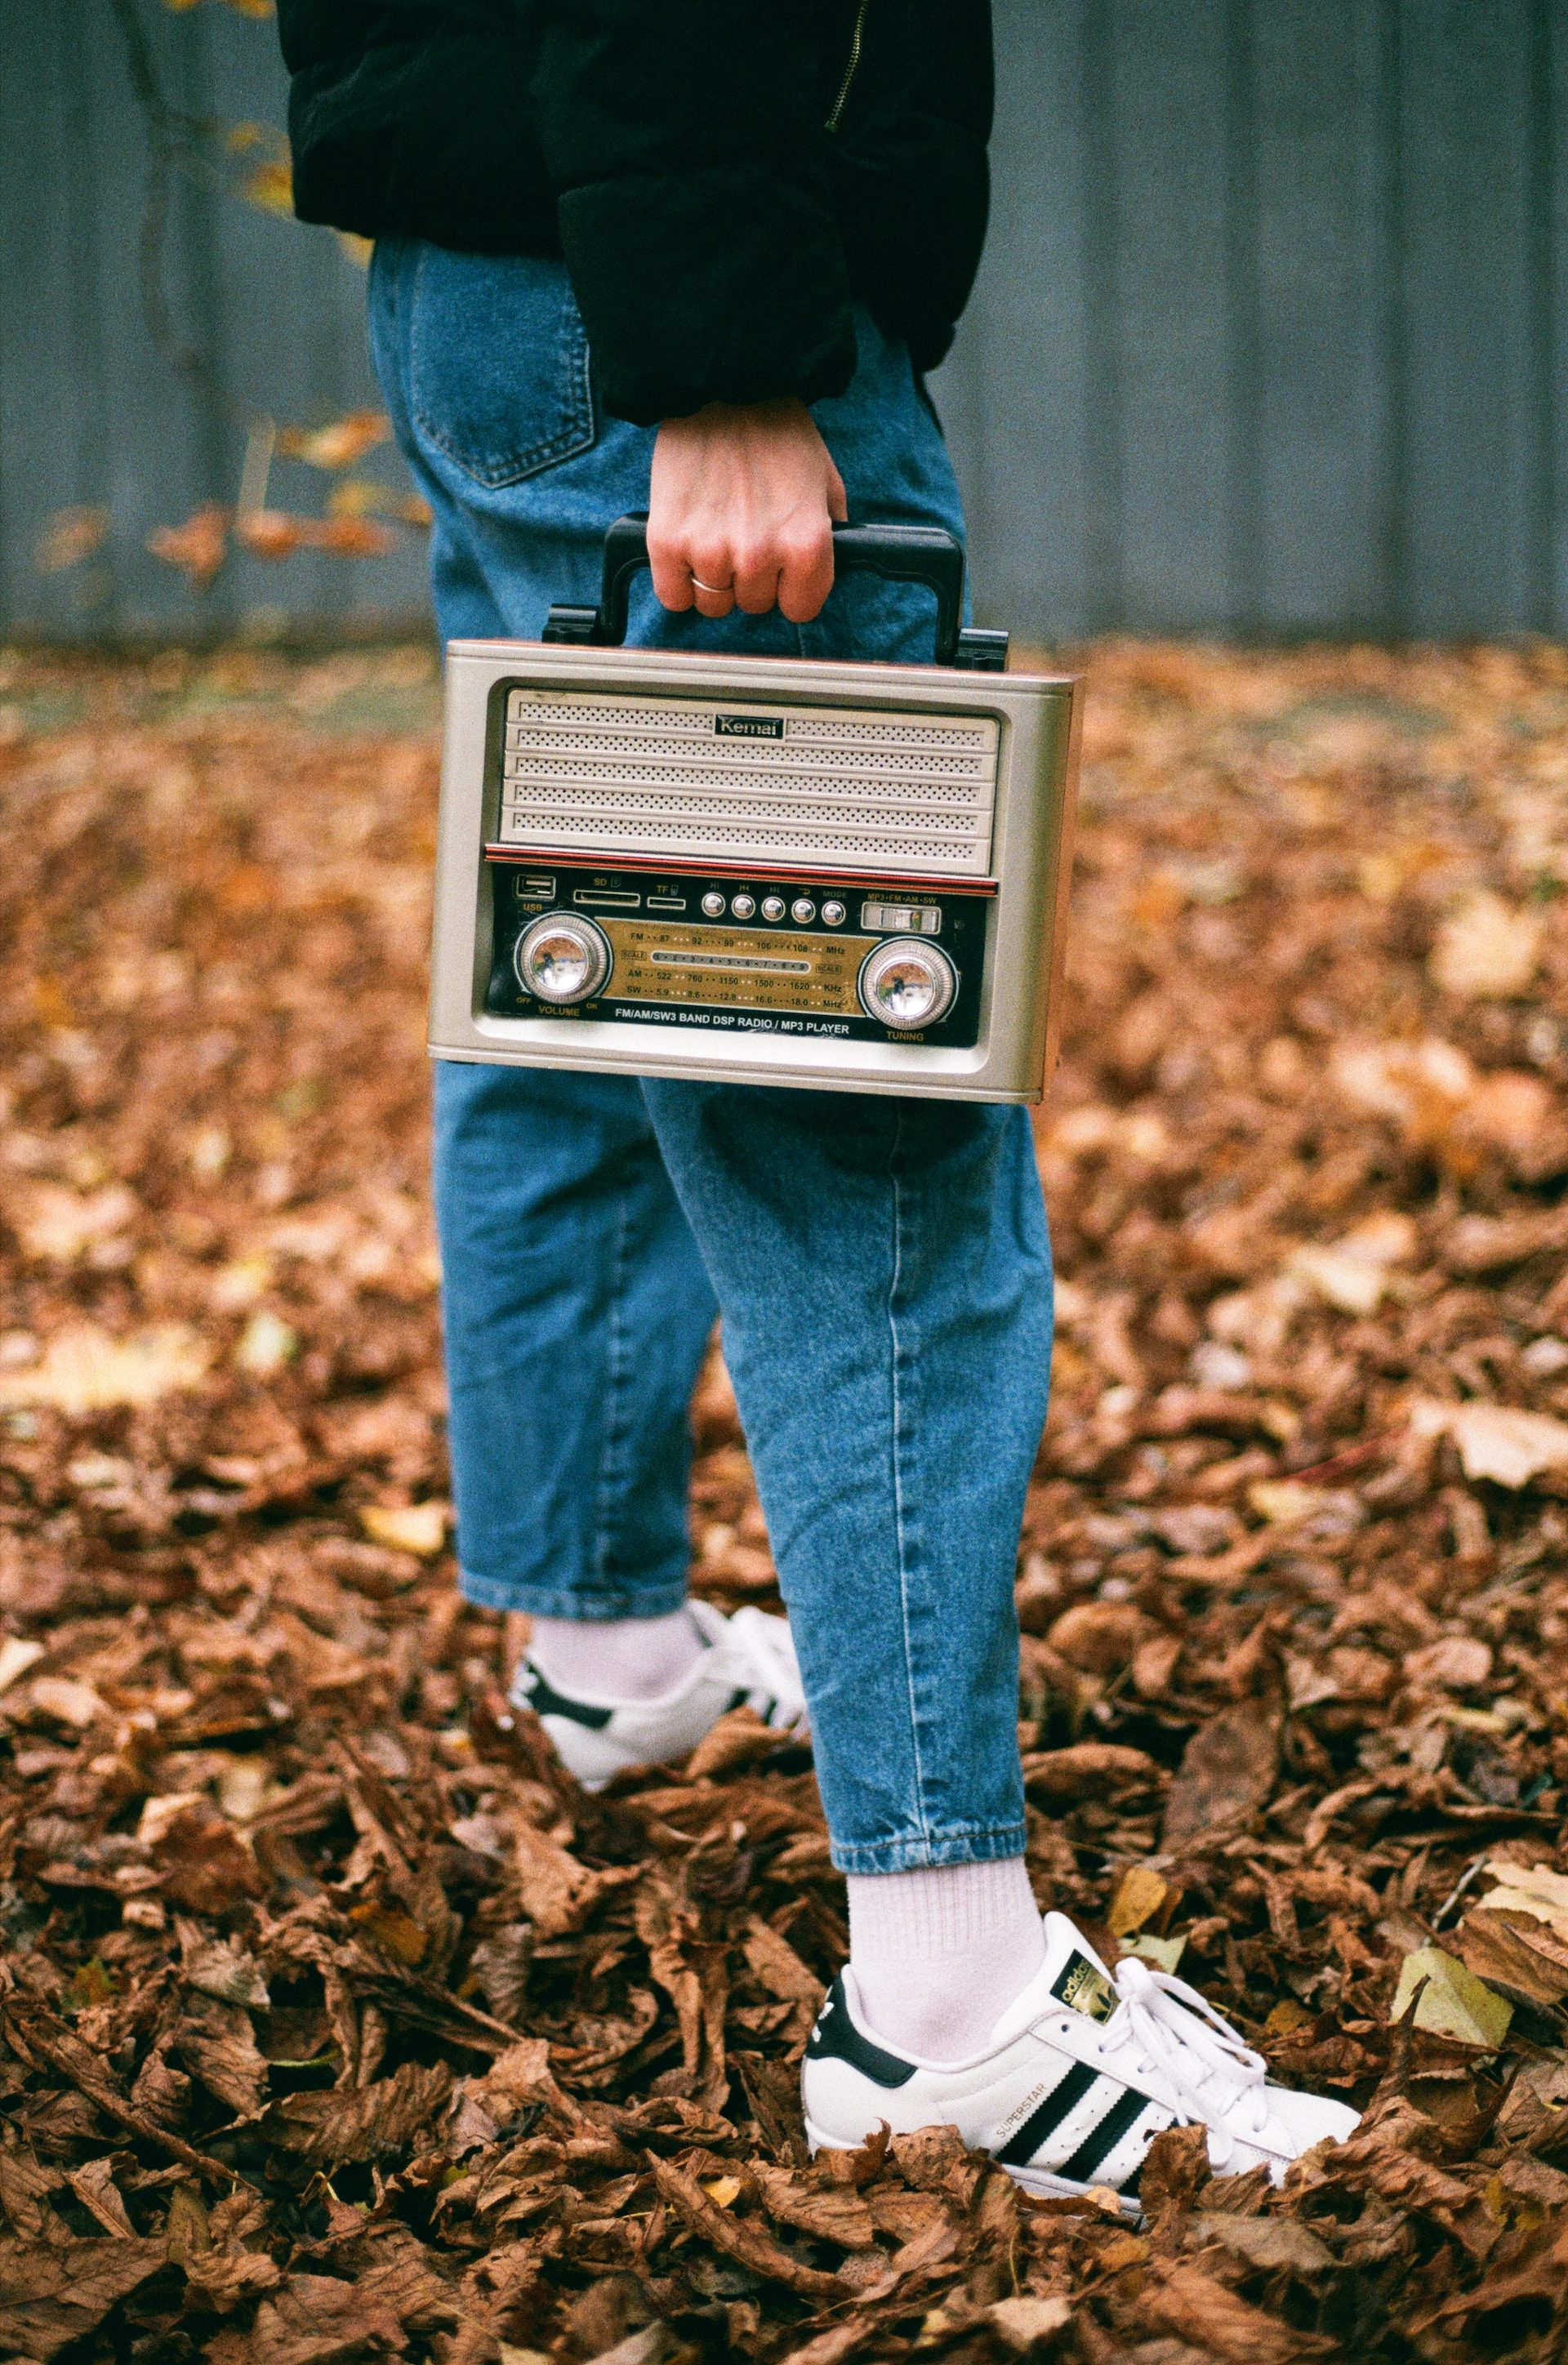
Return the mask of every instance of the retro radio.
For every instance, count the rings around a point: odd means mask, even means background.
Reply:
[[[630,578],[647,560],[642,519],[610,530],[599,608],[553,608],[543,644],[458,640],[448,646],[430,1048],[440,1058],[986,1101],[1038,1101],[1055,1057],[1081,686],[1071,676],[1005,674],[1006,634],[961,629],[964,558],[953,538],[929,528],[838,528],[834,565],[927,584],[936,598],[934,667],[624,650]]]

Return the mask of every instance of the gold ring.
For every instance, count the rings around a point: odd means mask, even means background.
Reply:
[[[733,596],[734,583],[722,587],[711,586],[692,574],[691,579],[695,588],[707,593],[711,596]]]

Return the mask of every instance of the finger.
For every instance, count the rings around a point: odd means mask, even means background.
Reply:
[[[741,610],[751,614],[767,613],[774,606],[778,598],[780,566],[778,550],[761,542],[743,545],[734,553],[734,589],[735,601]]]
[[[689,611],[695,601],[691,574],[683,540],[650,530],[647,535],[648,556],[655,597],[665,609],[677,612]]]
[[[834,585],[834,553],[828,519],[824,511],[819,526],[791,534],[780,546],[781,563],[777,597],[778,609],[790,622],[807,622],[817,617]]]
[[[848,509],[846,489],[840,474],[830,459],[828,464],[827,501],[830,517],[834,522],[848,522]]]
[[[693,600],[700,613],[711,619],[719,619],[730,613],[735,602],[734,555],[730,548],[724,544],[711,540],[688,550],[688,564],[693,588]]]

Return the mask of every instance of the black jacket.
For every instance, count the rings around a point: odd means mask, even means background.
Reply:
[[[369,235],[414,234],[460,251],[565,254],[588,331],[601,396],[610,412],[646,425],[715,399],[817,398],[846,387],[856,365],[851,301],[858,297],[888,332],[905,338],[922,371],[942,358],[972,283],[986,224],[992,69],[989,0],[277,0],[290,96],[296,206],[302,218]]]

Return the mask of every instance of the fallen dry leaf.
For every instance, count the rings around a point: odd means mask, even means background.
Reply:
[[[1434,981],[1445,993],[1467,998],[1506,998],[1524,992],[1535,974],[1541,948],[1544,923],[1540,912],[1508,903],[1490,890],[1473,894],[1445,920],[1438,934],[1430,962]]]
[[[1567,1979],[1564,1710],[1568,1001],[1548,882],[1568,883],[1561,650],[1233,652],[1116,644],[1095,648],[1063,1072],[1036,1132],[1061,1282],[1053,1409],[1025,1506],[1020,1588],[1029,1873],[1037,1897],[1190,1980],[1268,2054],[1275,2079],[1376,2106],[1356,2140],[1304,2162],[1284,2188],[1212,2174],[1200,2130],[1153,2146],[1140,2236],[1110,2201],[1024,2201],[949,2131],[809,2159],[798,2110],[798,2050],[842,1952],[844,1907],[808,1760],[737,1711],[687,1766],[647,1770],[587,1799],[505,1698],[498,1621],[453,1591],[421,1025],[438,734],[430,650],[8,653],[0,689],[0,787],[9,820],[0,1023],[6,1327],[0,1330],[0,1775],[7,2075],[0,2200],[22,2286],[0,2328],[18,2357],[200,2359],[200,2365],[476,2365],[750,2359],[1297,2358],[1350,2342],[1366,2365],[1562,2346]],[[772,1558],[728,1379],[715,1352],[694,1404],[694,1582],[722,1606],[778,1603]],[[1525,992],[1445,993],[1426,950],[1474,887],[1544,925]],[[1390,2020],[1406,1951],[1436,1934],[1448,1971]],[[311,533],[401,518],[352,479]],[[60,1388],[62,1337],[87,1332],[93,1386]],[[1422,2023],[1470,1996],[1472,2052]]]
[[[1447,1405],[1420,1401],[1411,1409],[1411,1426],[1418,1436],[1447,1434],[1454,1438],[1466,1475],[1518,1489],[1543,1472],[1568,1466],[1568,1421],[1512,1407],[1477,1402]]]
[[[199,1387],[207,1373],[210,1352],[199,1337],[183,1324],[160,1325],[122,1339],[113,1338],[91,1324],[74,1324],[53,1333],[39,1362],[24,1371],[0,1372],[0,1405],[54,1407],[74,1417],[116,1406],[147,1406],[172,1393]]]

